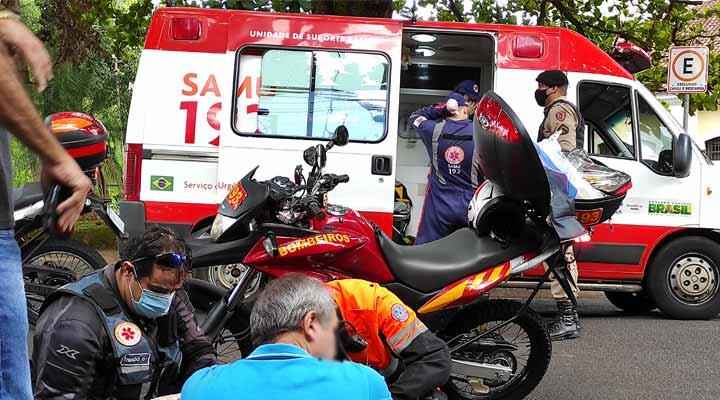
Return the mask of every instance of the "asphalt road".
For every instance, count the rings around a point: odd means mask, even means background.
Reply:
[[[550,368],[540,385],[529,395],[527,399],[548,400],[567,400],[675,399],[711,400],[720,399],[720,317],[710,321],[677,321],[667,319],[658,311],[643,315],[632,316],[624,314],[604,299],[595,298],[580,301],[580,313],[584,327],[583,336],[578,339],[553,343],[553,353]],[[535,301],[534,308],[544,314],[554,311],[552,300],[540,299]]]

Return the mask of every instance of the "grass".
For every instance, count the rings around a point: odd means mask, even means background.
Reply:
[[[80,219],[77,223],[72,238],[87,244],[95,248],[103,250],[108,249],[116,249],[116,238],[112,231],[108,228],[104,222],[94,214],[87,214]]]

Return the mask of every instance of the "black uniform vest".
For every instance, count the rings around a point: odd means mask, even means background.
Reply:
[[[141,394],[146,398],[154,398],[160,378],[167,372],[178,372],[182,357],[177,340],[166,346],[162,346],[150,337],[124,313],[116,297],[111,294],[113,290],[102,276],[104,269],[84,276],[76,282],[64,286],[55,291],[46,299],[44,306],[50,304],[56,297],[69,294],[81,297],[93,304],[104,324],[105,329],[112,347],[112,362],[115,367],[117,376],[115,380],[117,385],[128,386],[142,385]]]

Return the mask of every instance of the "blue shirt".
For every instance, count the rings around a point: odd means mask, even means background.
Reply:
[[[384,380],[377,372],[366,366],[349,362],[341,362],[316,359],[299,347],[286,344],[267,344],[259,347],[248,357],[227,365],[219,365],[199,370],[192,375],[184,385],[181,394],[181,400],[208,400],[243,399],[282,400],[295,399],[390,400],[391,396]]]

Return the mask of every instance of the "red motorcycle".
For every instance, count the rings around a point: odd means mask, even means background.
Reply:
[[[459,230],[444,239],[420,246],[403,246],[395,243],[382,231],[358,213],[343,206],[326,204],[326,195],[339,184],[348,182],[349,176],[323,173],[328,149],[348,143],[348,133],[344,126],[339,127],[329,145],[317,145],[304,151],[304,161],[313,167],[306,180],[299,165],[296,169],[294,182],[283,176],[261,183],[253,179],[256,168],[233,187],[221,205],[213,226],[196,231],[190,241],[194,257],[194,268],[233,263],[239,266],[238,283],[226,293],[206,283],[192,281],[190,295],[200,312],[207,313],[201,328],[218,343],[235,343],[243,350],[249,350],[247,316],[254,296],[267,280],[289,273],[301,273],[325,281],[347,278],[361,278],[382,284],[415,310],[428,327],[449,344],[453,360],[452,375],[444,390],[453,398],[522,398],[531,392],[544,376],[551,358],[551,344],[543,319],[529,306],[543,283],[538,285],[524,304],[516,301],[489,299],[489,291],[510,277],[547,262],[550,267],[544,277],[555,272],[571,299],[575,301],[567,279],[562,243],[547,221],[550,193],[545,173],[530,138],[514,113],[498,95],[489,93],[481,100],[475,120],[476,139],[482,169],[488,180],[477,193],[483,200],[473,226]],[[606,213],[597,223],[610,217],[613,210]]]

